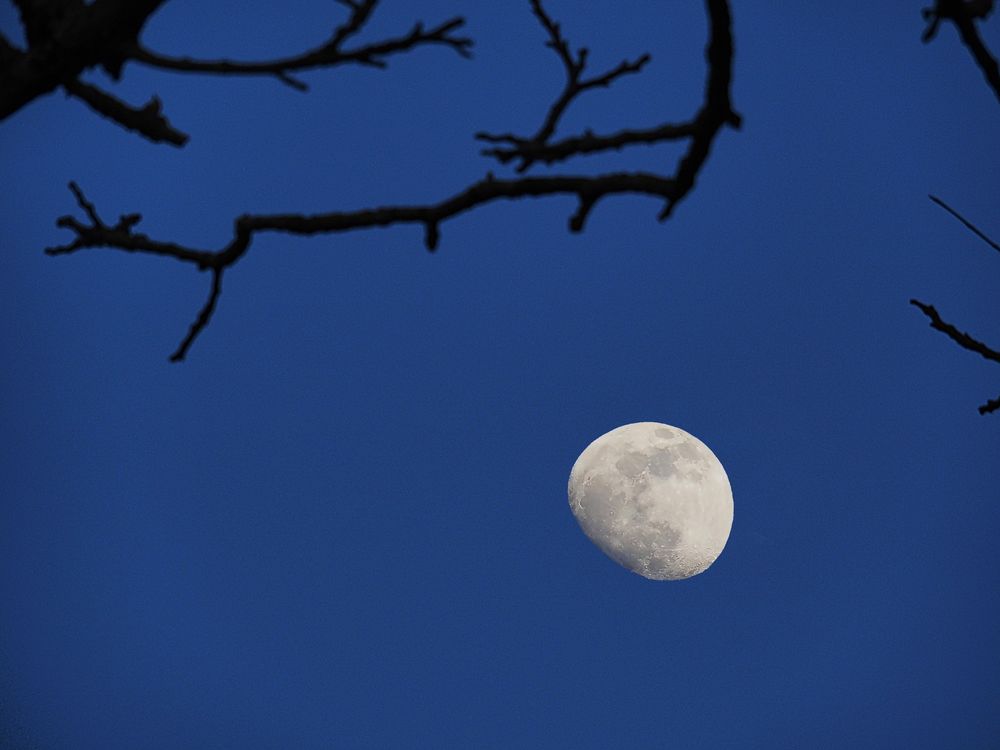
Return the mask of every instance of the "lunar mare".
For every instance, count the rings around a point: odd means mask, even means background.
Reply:
[[[733,498],[730,483],[722,464],[704,443],[683,430],[662,423],[644,422],[621,426],[594,440],[580,455],[571,470],[568,487],[569,504],[583,531],[604,553],[623,566],[647,578],[657,580],[679,580],[705,571],[720,555],[728,540],[733,520]]]

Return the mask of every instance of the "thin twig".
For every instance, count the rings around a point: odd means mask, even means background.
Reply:
[[[931,194],[928,197],[935,203],[942,207],[957,219],[971,231],[994,249],[1000,252],[1000,244],[994,241],[949,205],[935,195]]]
[[[195,320],[191,325],[188,333],[173,354],[169,357],[169,361],[174,362],[183,361],[190,347],[198,336],[205,328],[210,321],[221,292],[222,268],[212,268],[212,282],[209,297]]]
[[[500,146],[481,150],[480,154],[493,157],[504,164],[519,158],[528,164],[534,162],[550,164],[565,160],[574,156],[622,149],[629,145],[640,144],[653,145],[658,143],[692,137],[696,131],[695,123],[688,122],[679,124],[669,123],[652,128],[640,130],[624,130],[608,135],[597,135],[587,130],[583,135],[570,137],[557,141],[541,144],[509,134],[496,135],[478,132],[475,137],[486,142],[515,144],[509,147]],[[522,164],[517,170],[522,172],[527,168]]]
[[[550,107],[541,125],[533,136],[525,137],[508,134],[477,133],[475,137],[485,142],[510,144],[510,148],[483,149],[482,154],[496,157],[502,164],[515,159],[521,159],[516,171],[523,174],[536,160],[550,163],[581,151],[574,151],[575,145],[568,151],[566,140],[556,147],[547,143],[555,131],[560,119],[573,100],[585,91],[600,87],[608,87],[615,80],[625,75],[639,73],[652,57],[646,53],[633,61],[624,60],[617,66],[599,75],[589,78],[583,78],[588,55],[587,48],[581,48],[575,57],[571,51],[568,40],[562,36],[561,27],[546,12],[540,0],[531,0],[531,9],[549,36],[546,46],[554,50],[564,66],[566,79],[563,90]],[[593,139],[587,140],[586,136],[574,140],[590,147],[589,152],[616,147]]]
[[[386,67],[389,56],[421,46],[439,44],[451,47],[463,57],[470,57],[472,39],[453,35],[455,31],[464,25],[464,18],[456,17],[427,30],[418,22],[408,34],[346,50],[342,49],[342,44],[362,28],[375,6],[375,0],[348,4],[353,10],[349,21],[337,28],[326,42],[301,54],[266,61],[202,60],[185,57],[175,57],[153,52],[137,43],[131,50],[130,58],[153,67],[177,72],[202,73],[225,75],[271,75],[298,90],[307,90],[306,84],[291,76],[291,72],[353,63],[381,68]]]

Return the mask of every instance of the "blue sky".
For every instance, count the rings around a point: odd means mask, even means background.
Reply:
[[[343,68],[310,73],[305,96],[269,79],[236,80],[128,69],[116,91],[135,104],[157,92],[173,124],[192,135],[185,149],[147,143],[55,93],[0,124],[2,242],[0,312],[3,501],[0,505],[0,743],[13,748],[643,747],[994,747],[1000,732],[1000,508],[996,478],[1000,415],[980,417],[975,406],[1000,393],[997,368],[933,332],[908,298],[934,303],[945,317],[996,346],[1000,258],[925,197],[934,192],[997,237],[998,104],[950,27],[924,47],[918,2],[819,4],[733,3],[737,51],[733,96],[745,129],[723,132],[695,190],[664,225],[651,199],[621,196],[599,204],[582,236],[565,232],[573,201],[559,198],[493,204],[444,224],[439,252],[428,255],[414,226],[314,237],[262,236],[226,278],[216,318],[180,366],[166,362],[208,292],[208,278],[174,261],[98,250],[52,259],[40,250],[69,239],[52,221],[77,209],[65,183],[76,179],[107,218],[138,210],[149,235],[211,248],[223,246],[239,213],[336,210],[441,200],[496,167],[479,156],[474,131],[534,131],[563,80],[526,3],[384,2],[364,39],[463,14],[477,46],[471,62],[440,48],[394,58],[388,71]],[[735,521],[727,549],[707,572],[683,582],[651,582],[616,566],[582,535],[566,504],[568,470],[589,441],[619,424],[662,420],[700,437],[724,463],[734,490]],[[569,3],[548,2],[574,45],[588,45],[595,69],[650,51],[648,70],[577,101],[560,133],[645,126],[689,117],[701,101],[705,20],[700,2]],[[295,51],[324,38],[343,10],[320,0],[259,4],[173,0],[147,26],[146,43],[171,54],[257,56]],[[671,170],[678,150],[667,145],[578,160],[561,171]],[[1000,21],[991,21],[984,38],[1000,50]],[[15,33],[15,12],[3,5],[0,28]]]

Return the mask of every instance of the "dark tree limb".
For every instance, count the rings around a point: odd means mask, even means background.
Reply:
[[[975,25],[975,21],[984,19],[992,12],[994,4],[993,0],[936,0],[934,6],[923,10],[924,17],[928,22],[928,26],[921,38],[925,43],[931,41],[935,36],[942,20],[952,21],[958,31],[963,43],[969,50],[996,97],[1000,100],[1000,65],[985,45]]]
[[[29,41],[29,49],[14,56],[7,54],[0,70],[3,84],[0,88],[0,121],[13,114],[33,100],[77,79],[83,71],[98,66],[102,67],[117,79],[127,56],[126,48],[133,44],[144,24],[165,0],[95,0],[89,5],[77,2],[49,4],[39,0],[20,0],[23,6],[52,8],[59,4],[65,14],[57,20],[51,18],[45,26],[48,36],[35,28],[39,37]]]
[[[562,111],[574,97],[587,88],[606,85],[619,76],[639,71],[648,55],[590,79],[582,78],[586,55],[583,51],[574,57],[555,23],[545,14],[539,0],[531,0],[535,13],[550,35],[549,45],[555,49],[567,70],[568,83],[537,134],[537,161],[554,161],[589,152],[656,140],[690,138],[690,144],[673,177],[646,172],[616,172],[593,176],[561,175],[499,179],[490,174],[441,202],[311,214],[244,214],[233,221],[233,238],[222,248],[212,251],[156,240],[133,230],[142,217],[138,214],[125,215],[113,226],[103,223],[94,207],[73,182],[69,186],[90,223],[84,223],[71,216],[60,217],[56,225],[71,230],[75,236],[71,243],[46,249],[49,255],[69,254],[83,249],[102,247],[169,257],[213,273],[211,294],[170,361],[180,361],[209,322],[218,302],[223,272],[246,255],[257,232],[276,232],[298,235],[314,235],[401,224],[417,224],[423,226],[425,247],[432,252],[438,247],[441,223],[492,201],[558,195],[575,196],[578,206],[569,218],[569,231],[581,232],[591,211],[606,196],[628,194],[648,195],[664,202],[661,219],[694,187],[695,178],[707,158],[713,140],[723,125],[738,125],[739,119],[730,107],[729,92],[732,62],[731,22],[727,0],[705,0],[711,26],[707,55],[709,71],[704,105],[691,122],[642,131],[625,131],[609,136],[586,135],[581,138],[549,143]],[[340,0],[350,6],[355,25],[334,33],[338,43],[361,27],[374,0]],[[277,73],[277,69],[257,72]]]
[[[951,324],[943,320],[933,305],[923,303],[915,299],[911,299],[910,303],[919,308],[930,320],[931,327],[945,334],[949,338],[963,348],[979,354],[988,360],[1000,363],[1000,351],[994,349]],[[971,231],[994,249],[1000,251],[1000,246],[945,202],[936,196],[930,195],[931,200],[949,212]],[[1000,409],[1000,399],[991,399],[979,407],[979,414],[986,414]]]
[[[408,34],[346,50],[342,44],[361,30],[377,5],[378,0],[341,0],[351,11],[349,19],[337,28],[326,42],[312,49],[297,55],[264,61],[200,60],[184,57],[173,57],[153,52],[137,43],[131,53],[132,59],[150,66],[175,72],[204,73],[224,75],[273,75],[286,84],[303,91],[308,88],[305,83],[291,76],[291,72],[353,63],[381,68],[387,67],[386,57],[422,46],[434,44],[449,46],[464,57],[469,57],[472,40],[452,33],[465,24],[463,18],[454,18],[427,30],[418,22]]]
[[[127,129],[136,132],[154,142],[167,142],[177,146],[182,146],[188,141],[188,136],[171,125],[161,112],[161,103],[158,97],[153,96],[148,103],[140,108],[131,107],[93,85],[76,80],[64,83],[64,89],[71,95],[86,103],[90,108]]]
[[[1000,398],[993,398],[995,399],[990,399],[982,405],[977,408],[981,416],[995,411],[1000,410]]]
[[[421,224],[424,228],[424,244],[429,251],[436,250],[440,237],[440,224],[454,216],[495,200],[567,194],[577,196],[578,207],[568,221],[572,232],[582,231],[587,217],[598,201],[608,195],[631,193],[671,199],[676,188],[672,180],[648,173],[613,173],[596,176],[537,177],[501,180],[490,175],[448,199],[435,204],[383,207],[352,212],[334,212],[310,215],[290,214],[243,215],[234,220],[234,238],[219,251],[207,251],[155,240],[132,230],[142,218],[139,214],[127,214],[111,227],[100,219],[94,207],[73,182],[70,187],[91,223],[86,225],[71,216],[60,217],[56,225],[72,230],[76,236],[71,243],[45,249],[48,255],[70,254],[82,249],[104,247],[170,257],[214,273],[213,292],[182,344],[171,357],[171,361],[180,361],[197,336],[207,325],[215,308],[223,271],[243,257],[249,248],[255,233],[277,231],[295,235],[309,235],[402,224]]]
[[[565,160],[573,156],[621,149],[628,145],[639,144],[653,145],[657,143],[693,137],[696,131],[695,122],[674,124],[670,123],[648,129],[634,130],[624,130],[608,135],[598,135],[588,130],[585,134],[547,143],[533,142],[529,139],[521,139],[510,134],[496,135],[478,132],[476,137],[487,142],[513,143],[513,147],[484,149],[481,153],[495,158],[503,165],[520,158],[521,163],[517,168],[517,172],[523,172],[534,163],[550,164]]]
[[[186,137],[161,117],[156,99],[140,109],[131,108],[108,93],[79,82],[80,75],[88,69],[101,66],[117,81],[126,62],[130,60],[173,71],[247,75],[272,75],[291,87],[304,91],[308,86],[291,74],[295,71],[351,63],[385,68],[387,57],[427,45],[447,45],[468,58],[472,41],[455,33],[465,22],[458,17],[427,29],[418,22],[408,34],[347,49],[342,45],[362,30],[379,0],[339,0],[350,9],[349,19],[335,29],[326,43],[299,55],[265,62],[203,61],[165,56],[142,48],[138,38],[146,21],[167,0],[94,0],[89,5],[80,0],[13,0],[20,9],[29,49],[22,51],[0,36],[0,122],[35,99],[62,86],[106,117],[155,141],[181,145]]]
[[[961,347],[979,354],[989,360],[1000,363],[1000,353],[949,323],[943,320],[933,305],[923,303],[915,299],[909,301],[921,310],[930,320],[931,327],[945,334]]]

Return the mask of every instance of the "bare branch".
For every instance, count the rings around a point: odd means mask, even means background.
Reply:
[[[1000,353],[974,338],[969,334],[961,331],[943,320],[933,305],[925,304],[915,299],[909,301],[921,310],[931,321],[931,327],[942,332],[963,348],[977,353],[989,360],[1000,363]]]
[[[158,97],[153,96],[143,108],[133,108],[94,86],[75,79],[64,84],[64,89],[70,94],[80,99],[95,111],[129,130],[134,131],[154,142],[167,142],[179,147],[184,145],[189,138],[186,134],[174,128],[161,113],[161,103]]]
[[[710,38],[706,54],[709,71],[706,87],[705,104],[695,119],[696,132],[675,176],[679,188],[677,197],[668,200],[659,217],[663,221],[669,217],[679,201],[694,187],[698,173],[706,161],[717,133],[725,124],[738,129],[741,124],[741,117],[732,110],[729,95],[731,81],[733,53],[730,10],[726,0],[706,0],[710,19]]]
[[[96,66],[104,67],[112,76],[119,76],[125,57],[125,49],[133,44],[144,23],[165,0],[94,0],[89,4],[74,2],[67,5],[66,15],[57,23],[36,27],[46,29],[47,36],[31,41],[27,51],[9,59],[4,66],[3,84],[0,88],[0,121],[13,114],[36,98],[78,78],[83,71]]]
[[[423,226],[425,247],[432,252],[439,246],[441,224],[455,216],[496,200],[565,195],[576,197],[577,207],[569,218],[569,231],[581,232],[590,213],[605,196],[631,193],[656,197],[664,202],[661,219],[689,192],[719,130],[726,124],[737,126],[740,118],[731,110],[729,95],[732,60],[732,46],[728,0],[706,0],[711,31],[707,52],[709,72],[704,106],[690,123],[664,125],[644,131],[623,131],[606,137],[590,134],[549,144],[548,140],[565,105],[557,103],[531,145],[514,135],[482,136],[483,140],[512,144],[526,150],[500,161],[526,157],[539,161],[557,161],[575,154],[620,147],[628,144],[680,138],[692,139],[674,177],[645,172],[617,172],[593,176],[563,175],[498,179],[490,174],[448,198],[434,204],[378,207],[347,212],[243,215],[235,219],[233,237],[226,246],[213,252],[155,240],[132,230],[141,218],[138,214],[124,215],[114,227],[106,225],[75,184],[70,187],[90,221],[89,226],[68,215],[60,218],[56,224],[75,233],[72,243],[47,249],[48,255],[68,254],[84,248],[105,247],[169,257],[213,272],[213,287],[208,299],[171,361],[180,361],[210,320],[220,293],[222,272],[245,256],[256,233],[276,231],[297,235],[310,235],[400,224],[417,224]],[[585,50],[573,57],[558,28],[544,13],[538,0],[532,0],[537,14],[549,32],[551,45],[567,67],[568,85],[563,93],[566,103],[586,88],[606,85],[623,74],[639,71],[648,56],[631,63],[626,62],[601,75],[587,79],[581,78],[586,60]],[[358,28],[374,4],[374,0],[339,0],[350,8]],[[443,36],[462,23],[459,18],[427,33],[418,25],[407,39],[418,40],[432,35]],[[287,59],[261,68],[231,72],[284,74],[291,67]],[[368,53],[374,61],[386,51],[370,52],[377,46],[369,46]],[[340,36],[348,36],[357,29],[351,27]]]
[[[996,399],[991,399],[982,405],[978,407],[978,410],[981,415],[984,415],[1000,409],[1000,398],[994,398]]]
[[[668,124],[643,130],[624,130],[608,135],[597,135],[587,130],[584,134],[545,144],[539,144],[510,134],[494,135],[486,133],[477,133],[476,138],[488,142],[513,144],[512,146],[483,149],[480,154],[493,157],[504,164],[516,159],[523,159],[518,171],[523,172],[528,164],[535,162],[550,164],[578,155],[621,149],[626,146],[636,144],[652,145],[656,143],[692,137],[696,131],[694,123]]]
[[[955,25],[964,44],[969,50],[993,92],[1000,101],[1000,66],[982,40],[975,25],[975,21],[984,19],[991,13],[994,4],[993,0],[936,0],[934,7],[923,9],[924,18],[928,21],[928,26],[921,39],[926,43],[935,37],[941,20],[949,20]]]
[[[212,283],[209,297],[191,326],[188,333],[173,354],[169,357],[169,361],[174,362],[183,361],[190,347],[198,336],[209,323],[214,312],[221,290],[222,269],[218,268],[212,268]]]
[[[333,212],[313,215],[285,214],[239,216],[234,223],[234,236],[230,243],[220,250],[212,252],[154,240],[143,234],[131,231],[142,218],[139,214],[124,215],[115,226],[109,226],[101,220],[94,207],[75,183],[70,183],[70,188],[92,223],[86,226],[70,215],[57,220],[57,226],[72,230],[77,236],[71,243],[46,249],[47,255],[62,255],[88,248],[104,247],[169,257],[196,265],[200,270],[212,270],[216,275],[213,281],[213,291],[184,341],[171,357],[171,361],[181,361],[197,336],[209,322],[218,297],[222,271],[244,257],[256,232],[279,231],[297,235],[310,235],[397,224],[422,224],[425,230],[425,245],[430,252],[436,249],[440,236],[439,228],[441,223],[459,214],[495,200],[563,194],[577,195],[579,208],[570,219],[570,231],[578,232],[583,229],[587,215],[601,198],[613,194],[636,193],[669,199],[674,189],[673,181],[648,173],[615,173],[598,176],[538,177],[499,181],[490,175],[440,203],[422,206],[392,206],[348,212]]]
[[[1000,363],[1000,351],[995,350],[976,339],[969,334],[944,321],[933,306],[911,298],[910,303],[917,307],[930,319],[932,328],[942,332],[961,347],[979,354],[988,360]],[[1000,409],[1000,399],[991,399],[977,409],[982,416]]]
[[[22,12],[30,47],[23,53],[0,36],[0,69],[4,78],[0,91],[0,121],[6,118],[36,98],[61,86],[103,115],[154,141],[182,145],[188,137],[170,126],[161,114],[156,100],[137,110],[102,91],[79,81],[81,72],[100,65],[116,80],[128,59],[175,71],[252,75],[271,75],[296,90],[307,90],[306,84],[292,75],[293,71],[351,63],[385,68],[388,56],[426,45],[446,45],[468,58],[473,41],[456,33],[465,21],[457,17],[427,30],[418,22],[408,34],[346,50],[342,44],[362,30],[378,0],[340,0],[351,12],[346,22],[336,28],[327,42],[300,55],[263,62],[200,61],[157,54],[143,48],[137,39],[146,21],[166,0],[41,0],[14,0]]]
[[[633,61],[624,60],[616,67],[600,75],[589,78],[582,78],[589,50],[582,47],[574,57],[558,23],[554,22],[544,9],[540,0],[530,0],[533,12],[549,35],[546,45],[555,51],[565,67],[566,80],[563,90],[550,108],[542,124],[533,136],[521,137],[510,134],[498,135],[482,132],[475,134],[477,139],[487,142],[508,142],[513,147],[506,149],[484,149],[481,154],[496,157],[502,164],[517,158],[521,160],[517,172],[524,172],[536,161],[551,162],[566,158],[576,152],[566,150],[568,142],[564,141],[553,151],[548,143],[565,111],[575,98],[588,89],[607,87],[616,79],[629,74],[639,73],[651,58],[649,54],[644,54]],[[589,139],[590,152],[600,150],[598,141]],[[560,153],[564,155],[553,158],[548,157]]]
[[[308,89],[304,83],[290,76],[290,72],[352,63],[382,68],[386,67],[388,56],[421,46],[439,44],[451,47],[464,57],[469,57],[472,39],[452,34],[465,23],[463,18],[454,18],[427,30],[418,22],[408,34],[348,50],[342,49],[343,43],[362,29],[377,4],[377,0],[351,0],[343,3],[351,9],[351,15],[345,23],[335,29],[331,37],[321,45],[298,55],[263,61],[201,60],[185,57],[173,57],[153,52],[136,43],[130,54],[132,59],[153,67],[180,72],[232,75],[273,75],[283,82],[299,90]]]
[[[934,202],[943,208],[956,218],[971,231],[994,249],[1000,252],[1000,245],[994,241],[941,199],[933,195],[927,196]]]
[[[74,241],[68,244],[46,248],[44,252],[51,256],[69,254],[81,249],[104,247],[114,248],[130,252],[138,252],[176,258],[182,261],[193,263],[202,269],[211,267],[214,256],[212,252],[188,248],[172,243],[158,242],[141,233],[131,231],[141,220],[141,215],[136,213],[122,215],[114,226],[109,226],[100,219],[93,204],[88,201],[82,191],[75,182],[70,182],[69,187],[91,222],[90,226],[81,223],[75,218],[66,214],[55,221],[58,227],[71,229],[76,235]]]

